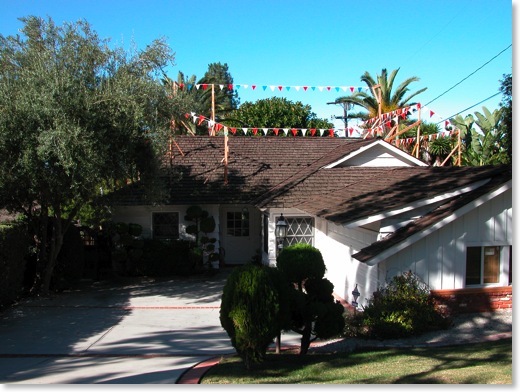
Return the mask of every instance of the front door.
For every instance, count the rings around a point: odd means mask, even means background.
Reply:
[[[220,222],[223,227],[221,243],[225,253],[225,264],[244,264],[251,261],[254,256],[259,252],[261,244],[260,231],[260,213],[256,208],[249,206],[228,206],[221,208],[221,213]]]

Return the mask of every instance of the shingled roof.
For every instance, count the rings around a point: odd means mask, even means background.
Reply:
[[[173,156],[165,161],[165,169],[172,180],[166,203],[175,204],[195,203],[200,204],[223,204],[248,203],[252,204],[262,196],[273,193],[280,185],[290,180],[295,181],[304,179],[324,165],[333,161],[374,141],[369,140],[323,137],[229,137],[228,183],[224,182],[224,136],[178,136],[174,139],[178,147],[173,148]],[[146,204],[143,191],[138,184],[134,184],[117,193],[117,205],[131,205]]]

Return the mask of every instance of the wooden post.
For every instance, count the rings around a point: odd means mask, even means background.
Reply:
[[[228,183],[228,157],[229,153],[228,142],[228,130],[226,126],[224,129],[224,184],[227,185]]]
[[[458,166],[460,166],[462,165],[461,158],[461,146],[462,146],[461,142],[461,138],[460,129],[458,129],[458,162]]]
[[[212,123],[211,136],[215,136],[215,124],[214,126],[215,120],[215,97],[214,84],[211,84],[211,117]]]
[[[417,146],[416,154],[416,158],[419,158],[420,146],[421,141],[420,138],[420,134],[421,116],[421,107],[419,107],[418,114],[418,122],[419,124],[417,128],[417,139],[416,148]]]

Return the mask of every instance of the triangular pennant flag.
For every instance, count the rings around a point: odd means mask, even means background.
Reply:
[[[311,128],[311,136],[314,136],[316,132],[316,129],[315,128]]]
[[[431,109],[430,111],[430,118],[435,114]]]
[[[230,129],[234,136],[236,133],[236,129],[237,131],[236,127],[234,127],[230,128]]]
[[[354,87],[350,87],[350,91],[353,92],[354,92]]]
[[[184,83],[180,83],[182,84],[179,84],[179,88],[182,90],[184,87]]]
[[[249,85],[245,84],[241,86],[245,87],[243,88],[246,89],[248,88],[248,86]]]
[[[262,88],[265,92],[267,88],[267,86],[262,86]]]
[[[291,129],[293,136],[296,136],[298,132],[298,130],[294,128],[292,129]]]
[[[323,91],[323,86],[318,86],[318,89],[321,91]]]
[[[188,84],[188,90],[191,90],[193,88],[193,84]]]
[[[334,129],[329,129],[329,135],[330,137],[334,137]]]
[[[319,129],[320,133],[320,136],[324,136],[323,135],[325,131],[325,129]]]
[[[311,88],[314,92],[316,88],[316,87],[312,86]]]
[[[347,91],[347,87],[346,86],[342,86],[341,88],[345,93]]]
[[[362,87],[358,87],[358,92],[361,92],[362,91]]]
[[[278,86],[278,89],[281,91],[283,87],[284,86]]]
[[[228,88],[229,90],[233,90],[233,84],[228,84]]]
[[[237,84],[235,86],[237,90],[242,86],[238,84]]]
[[[202,84],[203,90],[206,90],[208,86],[208,84]]]
[[[271,91],[274,91],[275,88],[276,87],[271,85],[270,87]]]
[[[309,86],[303,86],[304,91],[307,91],[308,87]]]
[[[286,136],[287,136],[289,129],[287,128],[283,128],[283,131]]]
[[[256,85],[252,85],[251,87],[253,91],[254,90],[256,89]]]
[[[298,91],[300,90],[300,86],[295,86],[293,87],[297,90],[295,91]]]
[[[273,128],[273,130],[276,136],[278,136],[279,130],[278,128]]]
[[[199,116],[195,116],[194,114],[193,119],[193,123],[195,124],[198,117]]]
[[[200,117],[200,121],[199,119],[198,125],[201,125],[205,118],[205,117],[201,115]]]
[[[307,130],[308,129],[301,129],[303,137],[304,136],[306,136]]]
[[[262,128],[264,135],[265,136],[266,136],[268,132],[268,128]]]
[[[289,91],[291,87],[290,86],[286,86],[286,90]]]
[[[257,128],[253,128],[252,130],[254,135],[257,135],[258,129]]]
[[[221,91],[222,90],[224,89],[224,85],[222,84],[219,85]]]
[[[340,89],[340,87],[335,87],[335,89],[338,93]]]
[[[330,88],[332,87],[328,86],[325,88],[329,91],[332,89]]]

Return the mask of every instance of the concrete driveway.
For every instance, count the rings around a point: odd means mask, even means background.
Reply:
[[[230,269],[223,269],[217,275],[210,277],[175,278],[168,280],[138,279],[125,279],[115,283],[95,283],[80,290],[52,295],[47,298],[29,299],[0,314],[0,384],[77,384],[110,383],[120,384],[175,383],[184,372],[200,362],[235,352],[225,331],[220,324],[219,311],[222,291]]]

